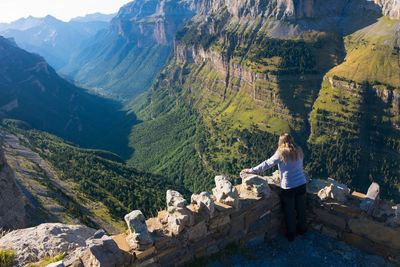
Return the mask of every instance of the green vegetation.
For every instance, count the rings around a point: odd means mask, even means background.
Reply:
[[[158,211],[165,207],[165,192],[169,189],[174,189],[186,194],[186,191],[171,179],[160,175],[154,175],[147,172],[141,172],[109,158],[113,158],[113,154],[103,151],[82,149],[74,146],[55,136],[35,130],[25,130],[17,128],[12,125],[4,125],[6,130],[15,134],[20,134],[25,138],[20,140],[51,164],[60,179],[74,185],[74,195],[69,194],[50,181],[43,181],[51,194],[55,196],[60,205],[65,208],[67,212],[88,226],[97,227],[91,218],[99,217],[111,221],[122,222],[124,215],[134,209],[140,209],[148,217],[156,215]],[[88,207],[85,199],[104,205],[104,211],[98,211]]]
[[[388,96],[399,91],[399,59],[397,39],[393,37],[400,22],[383,17],[378,22],[345,38],[345,45],[347,53],[343,63],[329,71],[310,115],[311,134],[309,139],[310,159],[307,167],[311,176],[322,177],[332,177],[362,192],[366,192],[371,182],[378,182],[381,186],[381,191],[384,198],[396,201],[400,199],[399,191],[400,177],[400,133],[397,127],[400,121],[398,104]]]
[[[132,158],[127,162],[133,166],[168,176],[181,183],[191,192],[208,191],[214,186],[213,176],[217,174],[225,174],[237,179],[241,169],[257,164],[273,153],[277,146],[277,136],[284,132],[293,132],[301,144],[306,144],[305,132],[307,125],[306,116],[311,110],[313,102],[317,96],[324,69],[333,66],[335,50],[340,40],[335,34],[311,32],[306,34],[300,39],[281,40],[269,38],[258,22],[245,27],[240,24],[232,24],[226,8],[221,8],[205,23],[191,22],[179,31],[176,36],[177,44],[185,49],[203,49],[214,62],[195,63],[190,60],[186,63],[182,63],[176,58],[172,58],[155,80],[151,90],[130,107],[142,122],[131,128],[130,145],[134,151]],[[220,73],[223,68],[228,74]],[[317,56],[324,62],[316,61]],[[208,31],[207,27],[212,27],[213,31]],[[235,72],[229,70],[236,68]]]
[[[14,251],[1,249],[0,252],[0,266],[5,267],[12,267],[14,262],[15,253]]]
[[[344,38],[338,33],[311,31],[298,36],[291,36],[283,40],[270,38],[266,27],[257,19],[248,24],[232,19],[223,6],[205,22],[192,21],[177,33],[177,45],[192,52],[204,50],[205,61],[182,60],[176,57],[172,58],[156,79],[151,90],[131,108],[143,122],[134,126],[129,143],[135,149],[129,164],[161,173],[168,169],[168,175],[175,177],[184,170],[201,169],[202,178],[209,179],[216,173],[223,173],[236,179],[241,168],[253,166],[273,153],[277,145],[277,136],[284,132],[291,132],[306,152],[305,162],[309,174],[315,178],[334,178],[361,192],[365,192],[372,181],[381,183],[383,198],[399,201],[398,189],[400,184],[399,161],[400,134],[397,128],[400,123],[396,101],[390,99],[390,93],[399,93],[399,45],[394,32],[399,23],[384,17],[374,24]],[[185,177],[179,177],[187,189],[194,191],[211,189],[212,181],[196,187],[190,180],[197,179],[196,172],[185,172]],[[157,154],[149,161],[148,154]],[[182,147],[189,148],[184,155]],[[171,161],[175,167],[168,168]]]
[[[38,55],[29,53],[13,45],[1,36],[0,44],[3,48],[0,63],[0,69],[4,70],[0,76],[0,119],[6,118],[20,120],[26,122],[25,128],[29,127],[49,132],[87,148],[100,148],[112,151],[127,159],[131,152],[127,145],[129,132],[132,125],[136,123],[136,117],[132,114],[128,116],[121,110],[122,106],[115,101],[92,95],[63,79]],[[3,110],[3,107],[11,104],[16,105],[12,108]]]
[[[38,264],[32,264],[32,263],[27,265],[27,267],[44,267],[48,265],[49,264],[60,261],[65,258],[66,254],[67,253],[63,253],[61,254],[53,257],[49,257],[47,256]]]

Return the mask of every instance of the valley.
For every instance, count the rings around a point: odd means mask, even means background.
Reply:
[[[128,3],[104,26],[69,54],[72,59],[54,69],[41,56],[23,50],[12,40],[0,37],[0,117],[9,160],[20,181],[36,199],[32,214],[41,212],[41,219],[98,225],[110,232],[121,231],[123,214],[139,206],[146,216],[155,215],[163,206],[165,191],[171,187],[185,194],[209,191],[214,186],[213,177],[220,174],[228,175],[234,183],[239,181],[239,171],[254,166],[275,152],[279,135],[285,132],[291,133],[304,150],[306,174],[315,179],[333,178],[360,192],[366,192],[372,181],[381,184],[381,197],[394,202],[400,201],[400,102],[399,7],[392,1],[341,0],[289,1],[271,0],[266,2],[213,0],[185,1],[144,0]]]

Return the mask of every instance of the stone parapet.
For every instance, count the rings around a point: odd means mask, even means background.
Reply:
[[[154,243],[151,247],[144,250],[138,250],[136,245],[129,243],[131,233],[136,233],[131,224],[127,232],[113,237],[117,244],[124,253],[125,261],[125,266],[180,266],[197,258],[208,256],[221,250],[231,243],[237,243],[243,245],[262,243],[266,240],[274,238],[279,233],[283,216],[281,212],[280,201],[278,194],[279,188],[275,186],[268,187],[268,183],[263,186],[263,190],[259,191],[259,183],[255,183],[254,188],[250,185],[246,186],[232,186],[227,177],[216,177],[216,187],[213,191],[213,195],[204,192],[198,195],[193,195],[191,204],[180,208],[185,210],[185,216],[191,217],[189,221],[181,225],[174,220],[173,226],[179,227],[179,231],[175,231],[171,224],[171,217],[180,212],[177,208],[172,208],[172,202],[185,203],[178,192],[167,193],[168,210],[160,211],[157,217],[146,220],[147,229]],[[174,198],[181,200],[174,202]],[[263,192],[268,193],[263,196]]]
[[[386,201],[380,201],[373,209],[364,207],[366,202],[373,202],[379,197],[373,193],[373,200],[370,196],[371,192],[367,195],[357,192],[353,192],[349,194],[346,201],[339,201],[340,199],[327,198],[322,200],[315,191],[308,194],[308,214],[311,228],[330,236],[344,241],[349,244],[369,253],[379,255],[390,260],[400,265],[400,222],[396,216],[397,206],[390,202]],[[376,193],[377,184],[372,184],[369,191],[374,189]]]
[[[258,244],[276,237],[282,229],[283,223],[283,217],[279,195],[280,189],[273,177],[262,177],[254,175],[242,176],[243,184],[235,186],[231,185],[227,177],[217,176],[213,195],[204,192],[200,194],[192,196],[190,205],[186,205],[182,196],[177,191],[168,191],[167,196],[167,210],[159,212],[157,217],[146,220],[147,230],[154,242],[149,248],[139,250],[127,241],[132,240],[129,236],[138,231],[144,231],[140,226],[136,232],[132,227],[125,233],[113,238],[124,253],[125,261],[124,266],[181,266],[198,258],[210,255],[224,249],[230,242],[246,246]],[[400,263],[400,230],[399,207],[384,201],[376,202],[379,197],[379,191],[376,184],[372,185],[368,195],[353,191],[329,178],[328,181],[313,180],[308,184],[307,195],[307,209],[309,228],[327,235],[344,241],[366,252],[382,256],[396,263]],[[367,210],[365,202],[369,200]]]

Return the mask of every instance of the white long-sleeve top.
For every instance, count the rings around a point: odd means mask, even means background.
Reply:
[[[250,173],[259,173],[268,169],[276,165],[278,165],[281,175],[281,188],[285,189],[289,189],[297,187],[302,185],[306,183],[306,178],[303,169],[303,158],[299,157],[297,161],[293,161],[289,160],[285,162],[280,159],[280,152],[277,150],[274,155],[257,166],[250,169]]]

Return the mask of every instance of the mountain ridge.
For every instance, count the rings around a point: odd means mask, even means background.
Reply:
[[[151,84],[155,76],[165,63],[172,50],[173,36],[179,27],[194,15],[195,0],[179,1],[167,1],[148,0],[144,1],[133,1],[123,6],[112,20],[108,29],[101,32],[90,41],[87,46],[77,53],[69,65],[60,71],[87,87],[92,88],[99,93],[118,98],[123,101],[128,100],[146,91]]]
[[[119,103],[90,94],[61,78],[47,63],[43,58],[38,55],[30,53],[21,49],[6,39],[0,36],[0,118],[11,118],[25,121],[32,127],[53,133],[86,147],[101,147],[115,151],[125,158],[131,153],[126,149],[127,139],[124,140],[131,124],[135,124],[136,118],[132,115],[126,115]],[[120,136],[117,140],[115,135]],[[101,132],[101,137],[97,134]]]
[[[297,141],[306,151],[306,167],[310,175],[320,178],[333,177],[362,191],[372,180],[384,184],[384,194],[386,198],[399,199],[400,176],[398,172],[398,159],[385,155],[374,142],[382,140],[379,144],[391,153],[398,154],[398,132],[388,121],[396,122],[399,118],[397,108],[396,89],[390,94],[382,88],[390,77],[385,74],[389,69],[395,78],[398,61],[395,46],[385,45],[385,40],[393,38],[398,21],[382,16],[382,11],[373,1],[341,1],[332,9],[324,11],[320,17],[315,12],[294,10],[293,14],[300,13],[299,18],[282,15],[279,20],[275,17],[279,3],[305,4],[311,1],[270,1],[268,5],[258,8],[257,1],[249,10],[250,1],[237,1],[229,6],[223,1],[200,1],[197,16],[176,33],[174,55],[159,75],[150,91],[131,107],[144,122],[134,126],[130,140],[135,152],[129,162],[154,171],[170,172],[174,176],[173,169],[183,163],[153,165],[152,161],[143,156],[156,140],[140,133],[171,124],[164,118],[180,112],[178,106],[187,106],[201,121],[193,124],[197,135],[189,142],[179,142],[180,146],[192,147],[199,156],[196,160],[198,167],[235,176],[240,170],[258,163],[275,150],[277,134],[291,132]],[[361,37],[354,39],[370,60],[361,61],[360,54],[354,54],[354,65],[363,62],[366,70],[371,67],[370,71],[355,71],[372,77],[373,69],[382,67],[383,58],[393,57],[393,67],[385,64],[376,80],[368,79],[361,82],[375,84],[375,90],[380,96],[392,95],[393,102],[387,102],[394,107],[382,116],[381,107],[372,109],[372,103],[379,101],[369,89],[360,89],[358,98],[351,98],[353,92],[325,87],[334,70],[343,68],[352,62],[350,46],[355,51],[357,45],[348,46],[350,39],[371,28],[375,34],[379,28],[393,35],[377,36],[365,50],[366,40]],[[386,139],[373,132],[390,130]],[[167,151],[161,151],[159,157],[169,158]],[[270,146],[264,153],[260,147]],[[331,101],[338,104],[332,109]],[[387,177],[381,174],[385,168]],[[364,164],[372,167],[363,169]],[[350,110],[343,113],[336,110]],[[315,140],[325,140],[321,144]],[[324,97],[329,94],[333,99]],[[382,156],[382,160],[373,161]],[[332,113],[325,113],[324,109]]]
[[[0,24],[0,34],[9,37],[13,37],[18,45],[27,50],[41,55],[57,70],[69,63],[71,54],[80,46],[82,42],[91,36],[95,35],[98,31],[104,28],[108,25],[108,21],[98,16],[99,20],[92,20],[98,18],[95,16],[84,21],[74,20],[66,22],[60,20],[50,15],[48,15],[42,18],[30,17],[17,20],[10,23],[6,23]]]

